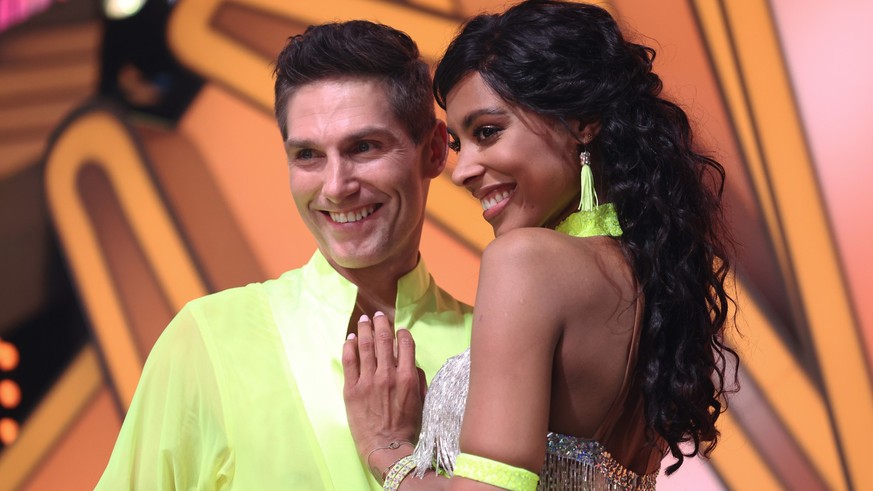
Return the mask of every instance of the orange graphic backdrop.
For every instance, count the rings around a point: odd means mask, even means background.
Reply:
[[[864,159],[873,65],[861,50],[873,40],[868,28],[873,7],[824,5],[813,1],[619,0],[606,3],[633,38],[657,48],[656,66],[668,94],[688,109],[702,142],[728,170],[727,208],[737,241],[738,333],[730,339],[742,354],[741,389],[720,421],[723,438],[711,460],[693,459],[673,478],[660,477],[657,489],[872,489],[873,387],[870,380],[873,326],[873,264],[866,254],[873,230],[868,215],[873,199],[863,186],[873,179],[873,171]],[[315,4],[282,0],[178,0],[168,32],[172,49],[183,63],[206,79],[207,83],[173,129],[129,118],[97,104],[83,107],[63,123],[46,155],[45,176],[50,212],[94,336],[22,426],[16,443],[0,454],[0,490],[91,489],[103,469],[149,348],[173,313],[191,298],[229,287],[270,278],[306,262],[316,246],[292,207],[281,140],[272,115],[271,61],[287,37],[313,23],[352,18],[374,19],[409,32],[427,60],[434,63],[463,19],[484,9],[500,9],[503,1],[449,0],[330,0]],[[421,250],[437,281],[465,302],[474,299],[479,254],[491,237],[477,203],[443,176],[432,185]]]

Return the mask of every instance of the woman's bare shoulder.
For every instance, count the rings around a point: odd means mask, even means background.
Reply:
[[[506,233],[492,241],[483,253],[482,268],[498,272],[497,276],[506,279],[533,278],[540,285],[559,292],[564,291],[566,296],[577,303],[581,297],[592,296],[596,297],[603,293],[616,294],[611,287],[604,292],[603,284],[613,285],[620,290],[634,289],[633,274],[617,240],[607,237],[589,237],[583,238],[571,237],[546,228],[519,228]]]
[[[579,319],[587,319],[599,324],[612,315],[622,305],[627,306],[637,294],[632,272],[616,239],[605,237],[575,238],[544,228],[519,228],[497,237],[486,249],[482,258],[479,283],[480,295],[476,303],[477,307],[488,305],[509,312],[519,309],[532,309],[537,311],[543,320],[543,326],[553,326],[557,336],[568,325],[580,326]]]

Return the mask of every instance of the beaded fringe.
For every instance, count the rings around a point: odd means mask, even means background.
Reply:
[[[547,434],[547,454],[537,490],[544,491],[624,491],[654,491],[657,473],[640,476],[619,464],[598,441],[552,433]],[[455,459],[460,452],[459,437],[469,386],[470,354],[468,350],[448,360],[433,379],[425,399],[421,434],[413,456],[416,466],[415,475],[421,478],[429,468],[452,476]]]
[[[625,490],[654,491],[657,472],[641,476],[625,468],[612,457],[599,442],[549,432],[547,442],[547,452],[544,466],[540,476],[539,491],[610,491]]]
[[[470,361],[470,352],[468,348],[462,353],[449,359],[436,374],[427,393],[423,410],[422,428],[416,448],[413,454],[416,465],[415,476],[422,477],[427,470],[432,468],[439,472],[444,472],[452,476],[456,456],[460,453],[459,439],[469,385]]]

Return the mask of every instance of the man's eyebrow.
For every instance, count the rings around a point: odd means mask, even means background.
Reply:
[[[368,137],[379,136],[388,137],[392,140],[396,138],[395,134],[388,128],[384,126],[373,125],[371,126],[364,127],[342,138],[343,142],[354,142]]]
[[[289,138],[284,142],[285,149],[296,148],[310,148],[315,146],[315,144],[312,140],[300,139]]]
[[[350,134],[343,136],[342,142],[346,143],[353,142],[373,136],[381,136],[388,137],[393,140],[396,139],[396,135],[387,127],[374,125],[361,128]],[[285,148],[314,148],[318,147],[315,141],[308,139],[302,139],[288,138],[285,142]]]
[[[464,131],[469,130],[474,120],[479,117],[485,115],[490,115],[503,116],[509,114],[505,109],[497,107],[487,107],[485,108],[475,110],[467,114],[462,121],[462,127]]]

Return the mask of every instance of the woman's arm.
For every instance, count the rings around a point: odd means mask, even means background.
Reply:
[[[555,232],[541,229],[519,229],[503,235],[489,245],[482,257],[472,333],[470,386],[460,440],[461,451],[539,473],[544,461],[550,406],[553,359],[564,321],[565,296],[576,293],[566,291],[551,264],[555,259],[548,251]],[[450,490],[486,490],[494,487],[466,479],[452,479]]]

